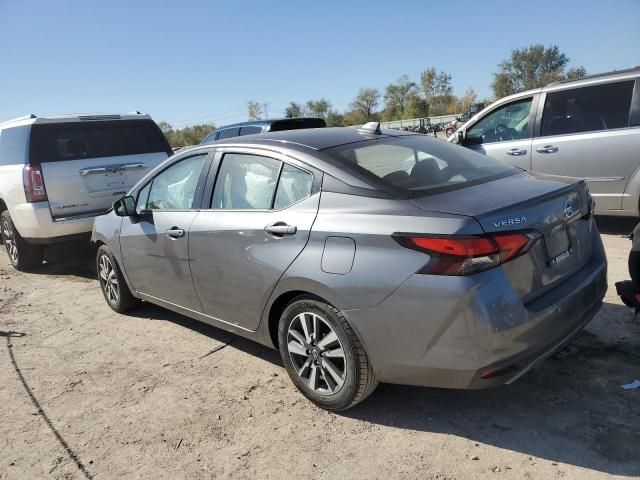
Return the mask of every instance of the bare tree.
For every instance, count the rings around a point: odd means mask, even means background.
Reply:
[[[260,103],[256,101],[249,101],[248,103],[247,101],[248,111],[248,116],[249,120],[256,120],[261,119],[262,115],[262,107]]]

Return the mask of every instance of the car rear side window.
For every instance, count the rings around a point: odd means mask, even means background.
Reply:
[[[211,207],[217,209],[271,209],[280,172],[281,162],[271,158],[254,155],[229,153],[224,156],[217,177]]]
[[[35,164],[50,162],[64,161],[163,152],[170,154],[170,148],[163,134],[154,122],[149,120],[79,122],[40,124],[33,124],[30,143],[30,163]]]
[[[310,173],[288,164],[284,164],[281,172],[274,204],[274,209],[283,209],[311,195],[312,187],[313,177]]]
[[[545,103],[541,129],[541,136],[561,135],[624,128],[629,125],[629,114],[634,84],[634,80],[598,85],[554,92],[547,94]]]
[[[455,146],[443,141],[417,135],[413,136],[389,138],[346,145],[325,150],[345,167],[350,168],[365,176],[372,177],[394,188],[419,194],[427,194],[437,191],[457,189],[468,185],[482,183],[519,172],[515,168],[486,156],[461,147]]]

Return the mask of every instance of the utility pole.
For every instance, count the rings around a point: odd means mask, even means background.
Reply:
[[[269,118],[268,111],[268,107],[269,103],[265,102],[263,104],[263,110],[265,119],[267,119]]]

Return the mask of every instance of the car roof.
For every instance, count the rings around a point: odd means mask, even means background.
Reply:
[[[12,126],[36,124],[53,123],[61,123],[93,121],[106,121],[129,120],[148,120],[152,119],[149,115],[136,112],[121,114],[104,114],[96,113],[64,114],[41,116],[31,114],[5,121],[0,123],[0,127],[8,127]]]
[[[217,141],[209,145],[216,146],[249,144],[254,146],[261,145],[274,145],[279,144],[283,146],[288,145],[301,147],[318,151],[341,145],[368,140],[384,138],[417,135],[416,133],[390,129],[382,129],[379,134],[352,127],[330,127],[328,128],[320,128],[278,131],[225,139]]]

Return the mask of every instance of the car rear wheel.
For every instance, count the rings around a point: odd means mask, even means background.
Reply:
[[[140,304],[140,300],[133,296],[121,272],[111,251],[106,245],[102,245],[98,250],[96,260],[96,266],[99,280],[104,297],[110,307],[120,314],[135,308]]]
[[[364,348],[342,313],[325,302],[309,298],[298,298],[289,304],[281,316],[278,333],[281,356],[286,369],[292,381],[303,394],[318,406],[331,411],[341,411],[349,408],[364,400],[373,392],[378,384]]]
[[[3,241],[7,254],[12,265],[18,270],[25,271],[41,265],[43,261],[43,248],[38,245],[33,245],[26,242],[17,231],[15,227],[8,211],[4,211],[0,216],[0,228]]]

